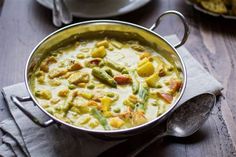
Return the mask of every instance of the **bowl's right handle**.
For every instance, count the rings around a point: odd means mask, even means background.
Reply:
[[[28,111],[28,110],[25,109],[21,103],[22,102],[30,101],[33,100],[29,97],[20,97],[12,95],[11,98],[12,101],[22,112],[36,124],[42,127],[47,127],[55,123],[54,120],[50,119],[44,122],[42,122]]]
[[[180,12],[173,10],[169,10],[171,11],[167,11],[163,13],[159,16],[154,24],[149,28],[150,30],[154,31],[154,29],[156,29],[160,23],[162,17],[166,15],[174,15],[178,16],[181,20],[184,26],[184,34],[182,40],[176,45],[173,47],[177,48],[183,45],[185,45],[183,44],[187,41],[189,34],[189,27],[185,18]]]

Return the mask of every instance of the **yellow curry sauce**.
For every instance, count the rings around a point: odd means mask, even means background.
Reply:
[[[75,43],[74,45],[61,48],[47,56],[40,64],[31,80],[33,84],[33,92],[39,104],[52,115],[65,122],[73,125],[91,129],[102,130],[124,129],[140,125],[154,119],[164,113],[171,105],[174,100],[178,97],[180,89],[182,85],[182,73],[178,68],[151,48],[140,44],[138,41],[120,41],[105,38],[105,39],[89,40]]]

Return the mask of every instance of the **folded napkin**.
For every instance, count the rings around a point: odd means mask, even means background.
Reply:
[[[12,118],[5,120],[0,123],[0,129],[8,135],[4,138],[5,142],[0,146],[0,155],[7,156],[13,156],[17,153],[19,157],[23,156],[42,157],[71,157],[76,156],[85,157],[93,157],[98,155],[102,152],[119,143],[124,142],[124,140],[116,141],[107,141],[96,138],[84,133],[79,133],[74,129],[70,129],[67,127],[54,125],[46,128],[42,128],[36,125],[29,119],[14,105],[10,99],[10,95],[27,96],[28,94],[23,82],[18,84],[3,88],[3,94],[9,108]],[[179,104],[201,93],[209,92],[219,94],[222,89],[222,85],[201,66],[183,46],[177,49],[185,62],[188,77],[186,90]],[[27,102],[23,104],[27,109],[37,117],[44,120],[48,118],[44,113],[39,110],[37,106],[34,106],[32,102]],[[170,43],[175,44],[180,40],[174,35],[166,37],[166,38]],[[5,150],[3,154],[1,150]]]

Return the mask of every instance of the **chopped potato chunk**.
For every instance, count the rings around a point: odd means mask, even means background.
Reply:
[[[106,56],[106,51],[104,46],[99,46],[101,47],[96,48],[91,52],[91,56],[94,58],[102,58]]]
[[[157,83],[159,79],[159,77],[158,73],[155,73],[153,74],[147,78],[145,80],[148,85],[148,86],[153,88],[156,87]]]
[[[147,122],[147,120],[143,113],[144,112],[135,112],[131,115],[133,115],[132,120],[133,125],[135,126],[143,124]]]
[[[121,119],[118,117],[113,117],[115,118],[111,118],[110,123],[111,126],[115,128],[119,128],[123,126],[125,122]]]
[[[155,70],[153,64],[152,63],[148,61],[149,62],[147,62],[141,66],[137,68],[137,72],[139,76],[143,77],[147,77],[153,74]]]

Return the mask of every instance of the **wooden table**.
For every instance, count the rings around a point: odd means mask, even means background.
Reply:
[[[162,145],[154,144],[147,149],[141,156],[176,156],[180,157],[187,156],[194,156],[221,157],[236,156],[235,148],[236,144],[236,70],[236,21],[227,20],[220,18],[216,18],[205,15],[194,10],[183,2],[185,0],[153,0],[151,3],[140,9],[129,14],[114,18],[115,19],[127,21],[139,24],[143,26],[150,27],[161,12],[172,9],[182,12],[186,17],[191,29],[191,33],[189,39],[185,45],[194,57],[217,79],[224,85],[223,98],[220,98],[211,117],[210,127],[216,129],[216,133],[209,132],[209,128],[204,125],[202,129],[197,133],[189,138],[185,139],[166,138]],[[23,75],[25,64],[28,56],[33,48],[43,37],[57,29],[52,24],[51,11],[41,6],[33,0],[5,0],[0,11],[0,75],[0,87],[11,85],[20,82],[24,80]],[[158,31],[160,34],[165,35],[176,33],[180,36],[183,29],[179,21],[175,18],[170,17],[163,21]],[[0,121],[8,117],[8,115],[2,96],[0,99]],[[83,19],[74,18],[74,22],[84,21]]]

